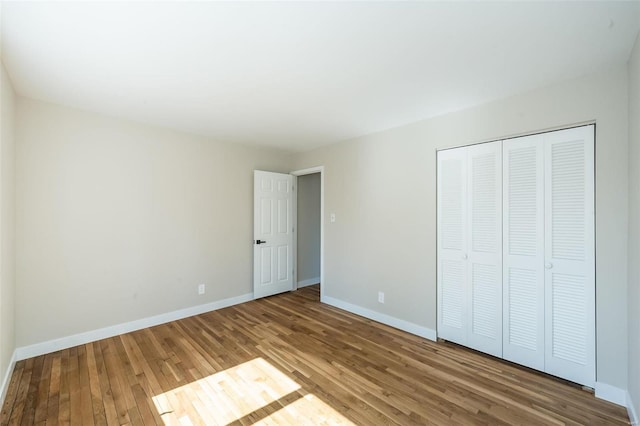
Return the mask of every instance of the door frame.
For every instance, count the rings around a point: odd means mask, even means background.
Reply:
[[[294,268],[293,281],[294,279],[293,287],[295,291],[299,288],[297,286],[298,270],[297,247],[298,243],[298,222],[297,218],[298,210],[297,202],[298,196],[298,184],[297,179],[299,176],[320,173],[320,301],[324,302],[325,295],[324,282],[324,221],[324,166],[316,166],[308,168],[294,171],[290,173],[294,178],[293,209],[294,238],[293,239],[293,262]]]

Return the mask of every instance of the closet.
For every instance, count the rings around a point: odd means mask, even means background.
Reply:
[[[594,126],[590,125],[529,136],[439,151],[437,157],[438,337],[588,386],[595,385],[594,140]]]

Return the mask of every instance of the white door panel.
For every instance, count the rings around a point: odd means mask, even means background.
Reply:
[[[467,324],[466,300],[467,294],[467,223],[466,219],[467,203],[467,194],[466,151],[462,150],[448,150],[438,152],[438,189],[437,210],[438,232],[437,236],[438,254],[438,274],[437,278],[438,294],[438,336],[445,339],[461,344],[467,344],[466,328]]]
[[[502,356],[501,237],[501,154],[500,141],[471,147],[440,151],[438,157],[438,336],[497,356]]]
[[[544,267],[544,212],[543,208],[544,196],[544,142],[541,134],[503,141],[503,172],[504,176],[503,191],[503,263],[503,301],[504,305],[503,334],[503,351],[505,359],[539,370],[544,370]]]
[[[469,233],[468,256],[468,281],[467,300],[469,315],[468,321],[467,338],[469,347],[500,357],[502,356],[502,205],[502,171],[501,142],[493,142],[473,146],[466,148],[468,169],[468,212],[467,216]]]
[[[546,317],[545,371],[549,373],[592,387],[595,382],[595,303],[594,220],[594,126],[586,126],[545,134],[545,295]]]
[[[292,223],[293,179],[292,175],[260,171],[254,171],[254,298],[262,297],[292,290],[293,286],[293,232]]]

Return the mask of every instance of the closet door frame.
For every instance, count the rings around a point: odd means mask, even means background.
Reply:
[[[596,372],[595,226],[595,124],[561,130],[437,151],[437,330],[438,337],[526,366],[591,387],[595,386]],[[491,144],[499,144],[501,157],[502,248],[501,255],[501,307],[495,306],[501,313],[502,347],[486,345],[474,334],[473,265],[487,263],[479,253],[474,253],[472,231],[473,184],[471,165],[474,150],[488,149]],[[444,172],[443,161],[456,160],[456,197],[458,211],[455,246],[443,242],[443,217],[449,217],[442,210],[447,207],[443,198]],[[574,244],[581,234],[572,230],[580,217],[575,204],[557,203],[562,207],[554,213],[552,179],[554,167],[560,172],[556,187],[558,200],[570,200],[584,189],[584,244]],[[530,179],[511,186],[512,160],[517,162],[523,173],[533,173],[533,184]],[[533,149],[534,171],[526,169],[531,160],[511,156],[513,150]],[[581,160],[584,152],[584,175],[579,174],[574,162],[563,163],[567,158],[574,159],[571,148]],[[577,149],[575,143],[565,151],[561,149],[554,151],[554,145],[575,142],[583,143],[583,150]],[[455,316],[448,311],[448,321],[442,312],[447,300],[455,302]],[[553,255],[553,235],[560,236],[557,253],[563,253],[563,243],[568,247],[562,255]],[[509,206],[513,197],[520,205],[520,210],[511,212]],[[534,200],[525,200],[527,188],[535,188]],[[584,247],[584,257],[580,249],[571,252],[571,247]],[[511,232],[525,230],[512,238]],[[584,178],[584,185],[575,184]],[[513,212],[516,223],[511,225]],[[552,229],[556,217],[556,232]],[[556,154],[557,165],[552,163]]]

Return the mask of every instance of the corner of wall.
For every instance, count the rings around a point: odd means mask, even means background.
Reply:
[[[0,383],[0,410],[2,409],[8,390],[11,379],[15,366],[17,359],[17,350],[14,350],[13,354],[6,370]]]
[[[331,297],[325,296],[320,301],[327,304],[349,312],[398,329],[427,339],[432,341],[436,341],[437,337],[436,331],[410,322],[365,308]]]
[[[628,274],[627,301],[628,341],[627,368],[628,374],[627,381],[626,406],[632,425],[640,425],[640,401],[640,312],[638,308],[640,304],[640,267],[636,261],[640,256],[640,189],[635,185],[630,184],[628,190],[629,225],[628,240]],[[640,33],[639,31],[627,64],[628,86],[628,111],[629,115],[628,126],[628,139],[629,182],[637,182],[640,177],[640,122],[634,118],[640,114]]]
[[[625,390],[602,382],[596,382],[594,388],[595,392],[595,396],[600,399],[622,406],[625,406],[627,401],[627,396]]]
[[[626,406],[628,415],[630,419],[630,422],[632,426],[640,426],[640,418],[638,417],[638,413],[639,411],[634,407],[632,399],[630,394],[627,391],[626,398]]]
[[[16,361],[15,340],[15,149],[14,130],[15,114],[15,94],[5,66],[0,62],[0,207],[0,379],[0,409],[4,401]]]

